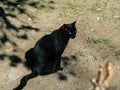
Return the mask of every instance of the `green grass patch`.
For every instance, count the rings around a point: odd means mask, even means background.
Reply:
[[[59,15],[64,16],[70,16],[71,15],[78,16],[82,13],[83,13],[82,9],[86,6],[85,5],[84,3],[81,3],[78,1],[75,2],[74,0],[67,0],[66,2],[65,0],[63,4],[60,8],[61,14]]]
[[[76,55],[80,56],[85,57],[85,52],[81,51],[78,52],[74,55]]]
[[[89,37],[88,36],[87,43],[93,43],[97,44],[101,43],[108,44],[110,43],[110,40],[109,39],[99,38],[95,38],[91,37],[93,38]]]
[[[92,12],[99,13],[103,12],[103,9],[99,7],[95,6],[97,5],[92,5],[92,7],[90,9]]]

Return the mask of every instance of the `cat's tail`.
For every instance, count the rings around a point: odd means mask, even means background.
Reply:
[[[33,72],[27,75],[22,78],[19,85],[15,88],[12,90],[20,90],[26,85],[28,80],[38,76],[38,73],[34,71]]]

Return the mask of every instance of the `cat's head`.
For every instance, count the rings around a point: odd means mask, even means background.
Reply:
[[[74,22],[69,24],[64,24],[63,27],[62,25],[60,29],[63,31],[68,34],[69,38],[70,38],[74,39],[76,36],[77,30],[75,26],[76,22],[75,20]]]

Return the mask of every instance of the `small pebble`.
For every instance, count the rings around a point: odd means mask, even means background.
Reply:
[[[100,17],[97,17],[97,20],[100,20]]]
[[[28,21],[31,21],[33,19],[29,18],[28,17]]]

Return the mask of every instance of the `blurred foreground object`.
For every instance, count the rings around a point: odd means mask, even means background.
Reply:
[[[107,62],[105,68],[104,66],[100,66],[99,69],[97,78],[95,78],[91,79],[91,81],[94,87],[93,90],[107,90],[107,89],[109,86],[109,84],[112,79],[114,71],[113,70],[113,66],[111,62]]]

